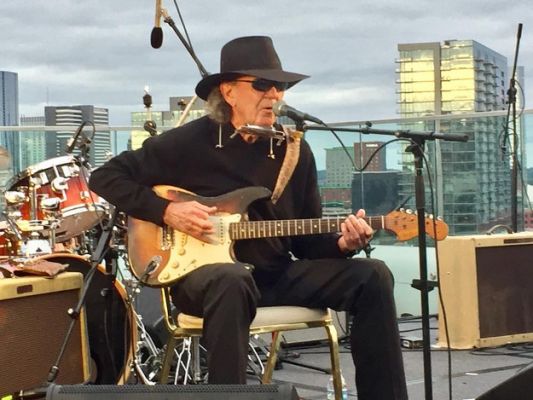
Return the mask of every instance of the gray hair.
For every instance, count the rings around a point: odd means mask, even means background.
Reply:
[[[226,102],[220,90],[218,85],[212,89],[207,98],[206,108],[211,119],[220,124],[224,124],[230,122],[232,114],[232,110],[230,105]]]

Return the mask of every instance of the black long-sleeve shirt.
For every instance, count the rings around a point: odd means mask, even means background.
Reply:
[[[146,140],[140,149],[121,153],[93,172],[90,178],[90,188],[120,210],[136,218],[162,225],[164,211],[170,201],[159,197],[152,190],[153,185],[171,185],[190,191],[202,196],[218,196],[240,188],[251,186],[264,186],[273,192],[285,154],[286,143],[277,146],[275,141],[273,148],[275,158],[268,157],[270,150],[270,140],[258,140],[252,144],[246,143],[239,134],[230,139],[234,129],[231,124],[223,125],[221,139],[223,147],[219,148],[219,125],[206,116],[185,125]],[[344,257],[337,244],[338,234],[325,234],[274,238],[237,240],[234,249],[237,260],[255,265],[254,277],[265,282],[275,279],[276,272],[290,264],[292,254],[298,258]],[[308,144],[302,139],[299,160],[288,185],[275,205],[269,198],[253,202],[248,209],[249,220],[267,220],[317,218],[321,216],[321,203],[317,184],[315,160]]]

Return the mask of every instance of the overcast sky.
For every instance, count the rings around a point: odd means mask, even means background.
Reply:
[[[533,8],[530,1],[472,0],[424,1],[372,0],[303,1],[271,0],[267,2],[244,0],[221,1],[217,0],[177,1],[198,57],[209,72],[218,72],[220,47],[235,36],[256,35],[271,35],[286,70],[308,74],[311,78],[294,87],[286,96],[286,102],[326,121],[367,120],[396,117],[395,73],[398,43],[442,41],[449,39],[473,39],[506,56],[510,66],[514,57],[518,23],[524,24],[518,64],[526,66],[526,106],[532,93],[533,47]],[[201,74],[170,26],[163,24],[164,40],[162,48],[155,50],[150,45],[150,35],[154,22],[155,0],[29,0],[0,0],[0,70],[17,72],[19,76],[20,114],[43,115],[43,105],[91,104],[109,108],[111,124],[129,125],[129,111],[143,111],[142,98],[144,85],[150,86],[155,109],[168,109],[169,96],[191,95]],[[179,18],[172,0],[163,0],[163,4],[179,27]]]

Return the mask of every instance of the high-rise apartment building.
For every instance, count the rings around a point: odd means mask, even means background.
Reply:
[[[169,111],[153,111],[131,112],[131,120],[132,126],[143,126],[147,119],[156,123],[158,133],[161,133],[163,127],[175,127],[181,120],[181,125],[205,115],[205,102],[198,98],[195,101],[189,108],[185,116],[183,116],[189,105],[193,97],[188,96],[182,97],[169,97]],[[147,130],[136,130],[131,132],[131,148],[136,149],[141,147],[143,142],[151,135]]]
[[[498,223],[508,223],[510,219],[510,178],[508,157],[502,154],[500,144],[505,117],[485,117],[456,119],[402,124],[405,129],[434,131],[467,134],[469,142],[454,142],[440,141],[426,145],[435,162],[438,213],[443,215],[450,228],[450,234],[467,234],[480,232]],[[459,114],[501,110],[506,109],[506,87],[508,83],[507,60],[504,56],[473,40],[451,40],[440,43],[415,43],[398,45],[399,54],[397,74],[399,112],[403,118],[449,114]],[[400,184],[400,197],[414,193],[414,173],[401,175]],[[412,155],[407,154],[404,158],[404,168],[413,167]]]
[[[0,126],[17,126],[19,117],[18,79],[18,74],[13,72],[4,71],[0,71]],[[17,132],[13,131],[4,131],[0,133],[0,146],[4,147],[10,156],[9,164],[6,169],[0,170],[0,183],[3,188],[6,178],[10,175],[18,172],[17,165],[19,164],[15,154],[18,147],[18,141]]]
[[[96,107],[92,105],[77,105],[73,106],[45,106],[45,124],[48,126],[73,126],[80,125],[86,121],[92,122],[96,126],[109,126],[109,114],[108,109],[104,108]],[[94,167],[100,166],[107,161],[111,152],[111,140],[109,130],[100,130],[96,129],[93,136],[90,144],[89,159],[90,164]],[[68,129],[46,132],[46,158],[52,158],[66,155],[65,149],[70,138],[74,135],[75,129]],[[92,124],[87,124],[83,131],[92,136]],[[74,155],[79,151],[76,149]]]

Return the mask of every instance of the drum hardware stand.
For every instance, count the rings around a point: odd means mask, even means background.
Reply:
[[[142,383],[148,385],[156,385],[154,379],[160,371],[162,367],[162,351],[158,348],[144,325],[142,316],[136,310],[136,303],[137,297],[140,293],[140,288],[144,285],[135,278],[127,280],[126,285],[128,289],[126,303],[134,318],[134,329],[138,329],[140,333],[139,337],[136,343],[132,340],[130,341],[131,345],[131,349],[132,359],[129,366],[131,372],[133,372]],[[149,354],[142,353],[144,348]],[[145,356],[146,360],[140,358]]]
[[[99,263],[101,263],[109,247],[109,242],[110,236],[115,220],[117,213],[115,212],[108,225],[103,231],[94,254],[90,258],[91,268],[85,277],[83,287],[77,304],[74,309],[70,308],[67,313],[72,318],[56,360],[49,370],[46,382],[43,387],[27,390],[23,390],[13,394],[13,399],[34,399],[45,398],[49,386],[53,384],[59,373],[59,365],[62,359],[71,336],[80,315],[82,307],[84,306],[90,285]]]
[[[4,210],[3,212],[2,210],[2,214],[5,218],[13,233],[16,237],[19,242],[23,242],[23,238],[16,223],[13,221],[12,217],[9,213]]]
[[[31,220],[35,220],[36,218],[36,212],[37,208],[36,199],[36,188],[32,177],[30,177],[29,180],[29,185],[28,189],[30,205],[30,215],[29,219]]]

